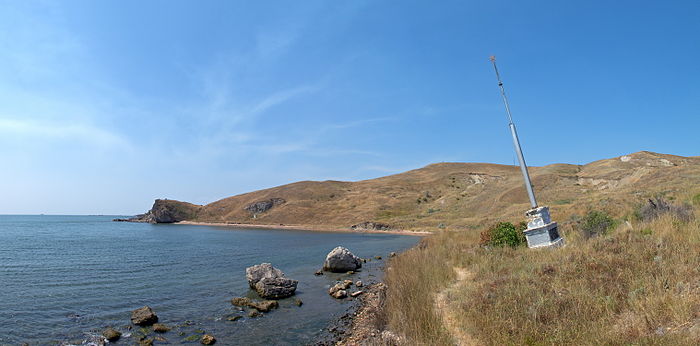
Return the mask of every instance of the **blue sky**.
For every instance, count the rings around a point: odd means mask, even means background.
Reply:
[[[700,124],[700,1],[365,1],[0,1],[0,213],[129,214],[146,211],[156,197],[207,203],[231,195],[301,180],[357,180],[389,175],[440,161],[515,163],[515,158],[489,55],[496,54],[529,165],[585,162],[645,150],[688,156],[699,156],[697,135]]]

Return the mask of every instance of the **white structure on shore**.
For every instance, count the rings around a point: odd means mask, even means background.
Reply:
[[[508,119],[513,142],[518,158],[526,189],[532,208],[525,213],[528,219],[528,227],[524,232],[529,248],[534,248],[556,246],[564,245],[564,239],[559,235],[557,223],[551,220],[548,206],[538,207],[527,168],[521,148],[515,125],[514,125],[505,91],[496,64],[495,56],[491,56],[490,58],[497,76],[499,86],[504,103]]]

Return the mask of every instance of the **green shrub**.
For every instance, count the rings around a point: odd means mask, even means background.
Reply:
[[[692,203],[695,205],[700,206],[700,193],[698,194],[696,194],[692,199]]]
[[[645,228],[641,230],[640,229],[640,233],[643,235],[651,235],[653,233],[651,229],[649,228]]]
[[[606,212],[592,210],[582,219],[581,230],[583,234],[586,238],[594,237],[596,236],[605,234],[615,226],[615,222]]]
[[[487,246],[501,247],[508,246],[515,248],[525,243],[526,241],[525,237],[522,231],[524,223],[520,223],[517,227],[509,222],[500,222],[481,233],[481,244]]]

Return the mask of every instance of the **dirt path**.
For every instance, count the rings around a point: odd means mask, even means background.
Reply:
[[[461,327],[457,318],[459,311],[455,311],[450,305],[451,295],[455,294],[460,285],[473,278],[473,274],[464,268],[454,267],[457,277],[456,281],[446,288],[438,293],[435,300],[435,310],[441,317],[445,327],[452,336],[456,345],[465,346],[480,345],[480,343],[465,331],[463,327]]]

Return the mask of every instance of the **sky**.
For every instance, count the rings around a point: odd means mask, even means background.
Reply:
[[[0,214],[133,214],[147,211],[155,198],[170,198],[204,204],[232,195],[302,180],[361,180],[393,174],[439,162],[517,163],[490,57],[496,54],[527,162],[533,166],[560,163],[582,164],[644,150],[686,156],[699,156],[700,98],[700,1],[314,1],[0,1]]]

